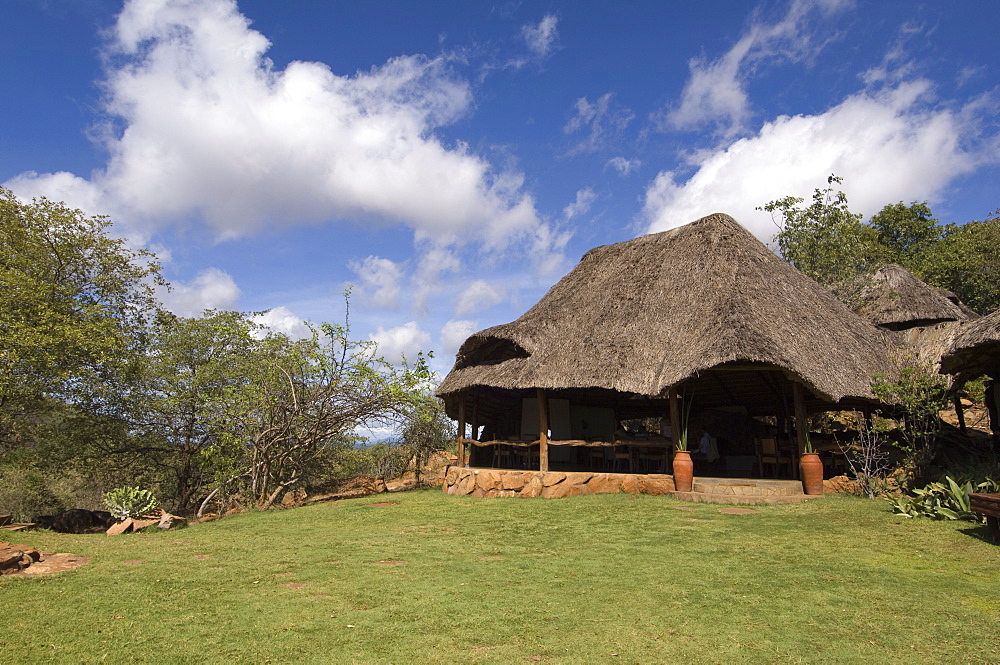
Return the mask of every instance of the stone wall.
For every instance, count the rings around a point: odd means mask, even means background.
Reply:
[[[443,492],[454,495],[469,495],[479,497],[504,497],[508,496],[558,498],[588,494],[625,492],[635,494],[646,494],[665,495],[675,490],[672,476],[664,474],[632,474],[589,472],[551,472],[466,468],[448,466],[442,485]]]

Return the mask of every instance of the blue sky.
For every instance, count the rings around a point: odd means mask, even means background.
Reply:
[[[351,312],[355,336],[377,339],[388,358],[433,349],[436,370],[447,372],[460,342],[472,331],[512,320],[529,307],[590,248],[678,226],[715,211],[729,212],[765,242],[776,230],[769,216],[754,208],[788,193],[806,197],[833,172],[841,176],[853,210],[869,214],[895,201],[927,200],[942,222],[980,220],[999,207],[1000,145],[995,37],[1000,5],[987,2],[634,2],[618,8],[584,0],[512,3],[273,0],[4,0],[0,40],[0,182],[23,198],[43,195],[113,219],[116,233],[158,253],[174,289],[162,297],[178,314],[195,315],[205,307],[271,311],[265,320],[278,329],[301,330],[301,321],[342,320],[345,285],[353,285]]]

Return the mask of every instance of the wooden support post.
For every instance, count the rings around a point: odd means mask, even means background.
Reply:
[[[479,440],[479,422],[478,413],[479,399],[477,395],[473,402],[473,409],[471,423],[471,438],[475,440]]]
[[[672,386],[668,389],[669,411],[669,415],[671,426],[671,440],[674,448],[676,449],[677,442],[680,436],[682,423],[681,424],[680,407],[676,387]]]
[[[542,389],[537,389],[537,400],[539,419],[539,429],[540,459],[539,470],[546,473],[549,469],[548,446],[548,406],[545,394]]]
[[[961,401],[961,397],[957,394],[953,396],[953,402],[956,414],[960,429],[960,431],[963,435],[967,434],[967,429],[964,414],[964,408]]]
[[[465,410],[465,400],[464,395],[459,397],[457,444],[458,466],[465,467],[465,435],[466,431]]]
[[[997,386],[998,380],[991,377],[986,386],[984,399],[989,418],[990,426],[993,436],[994,448],[996,452],[1000,453],[1000,394],[997,390]]]
[[[797,382],[793,382],[793,401],[797,450],[800,459],[805,451],[807,434],[809,425],[807,416],[803,389],[801,384]],[[798,464],[793,462],[793,472],[798,478]]]

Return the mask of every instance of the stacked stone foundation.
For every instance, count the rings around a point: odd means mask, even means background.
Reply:
[[[468,495],[476,497],[530,497],[557,498],[592,494],[619,493],[665,495],[674,492],[675,488],[672,476],[665,474],[633,474],[594,472],[573,472],[489,469],[450,466],[445,474],[442,486],[443,492],[453,495]]]

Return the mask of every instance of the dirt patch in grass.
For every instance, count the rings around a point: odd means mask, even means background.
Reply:
[[[197,554],[199,555],[194,555],[193,558],[199,560],[206,560],[210,558],[209,555],[203,554]]]
[[[371,507],[378,508],[395,506],[399,504],[399,501],[388,501],[384,502],[378,502],[376,503],[362,504],[366,507]]]
[[[698,508],[687,506],[674,506],[672,507],[676,510],[685,511],[696,511],[699,509]]]
[[[294,589],[298,589],[302,588],[306,586],[304,583],[292,582],[285,584],[286,587]]]
[[[401,560],[383,560],[381,561],[373,562],[380,565],[387,565],[391,566],[400,565],[406,563],[405,561]]]
[[[141,559],[129,559],[122,562],[127,565],[137,566],[145,563],[145,560]]]

